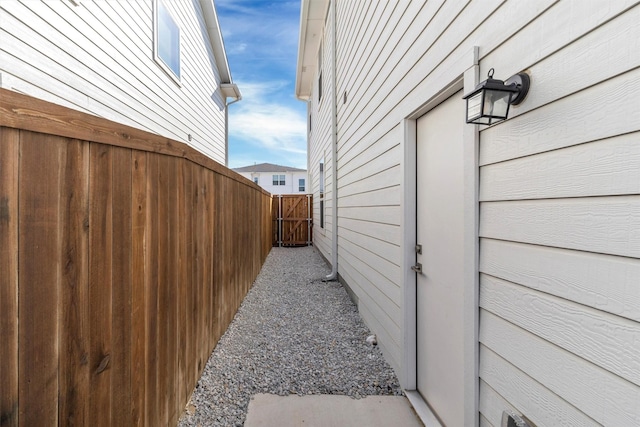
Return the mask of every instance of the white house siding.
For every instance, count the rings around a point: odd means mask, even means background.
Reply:
[[[338,100],[347,91],[347,103],[338,102],[339,250],[339,272],[358,296],[360,311],[367,323],[379,337],[380,344],[392,366],[402,372],[404,351],[403,334],[402,231],[403,208],[401,204],[404,139],[403,120],[468,68],[474,42],[468,38],[469,32],[492,14],[500,2],[398,2],[338,1]],[[495,29],[486,34],[487,42],[481,46],[496,44]],[[538,4],[526,11],[533,16],[544,9],[545,5]],[[357,207],[348,207],[352,194],[357,195]],[[347,236],[349,232],[360,239],[360,245]],[[498,22],[505,17],[498,15]],[[478,30],[474,35],[482,37]]]
[[[311,130],[308,136],[309,140],[308,167],[310,183],[309,189],[313,196],[313,232],[314,244],[328,261],[332,259],[331,247],[333,220],[332,209],[334,201],[332,187],[333,189],[334,170],[331,145],[332,141],[331,132],[331,103],[334,95],[331,84],[332,76],[332,47],[333,40],[330,28],[331,23],[330,16],[328,16],[323,34],[319,35],[322,39],[321,47],[322,51],[322,97],[319,101],[318,84],[319,69],[314,77],[315,84],[308,108],[311,113]],[[320,176],[319,165],[322,160],[324,164],[324,194],[323,199],[320,196]],[[324,226],[321,228],[320,215],[320,201],[324,200]]]
[[[375,107],[368,102],[379,103],[382,97],[374,95],[373,87],[366,88],[369,80],[375,77],[375,62],[381,65],[384,61],[379,50],[393,25],[388,20],[390,11],[398,5],[393,2],[339,1],[337,5],[337,84],[338,242],[338,273],[356,296],[360,313],[367,324],[378,336],[378,342],[394,368],[400,367],[402,342],[400,326],[402,322],[400,264],[401,175],[400,170],[402,131],[398,121],[382,135],[371,138],[370,130],[361,127],[366,116],[360,115]],[[354,136],[354,132],[365,131],[362,135]]]
[[[199,1],[165,1],[181,31],[181,84],[176,84],[153,59],[153,0],[121,1],[82,1],[77,7],[69,0],[34,1],[3,0],[0,5],[0,86],[30,95],[187,143],[220,163],[225,162],[224,119],[224,100],[218,88],[220,77],[213,63],[213,55]]]
[[[270,172],[260,173],[258,178],[259,180],[258,184],[272,194],[304,194],[308,193],[307,189],[308,181],[306,170],[303,172]],[[282,175],[285,174],[285,186],[278,185],[274,187],[273,183],[273,175]],[[305,191],[299,191],[299,179],[305,179]]]
[[[533,79],[530,95],[507,122],[480,132],[480,373],[482,386],[480,411],[494,425],[499,425],[493,395],[500,396],[539,425],[640,425],[640,212],[640,6],[631,7],[631,2],[593,2],[559,2],[532,21],[526,29],[511,36],[498,48],[480,58],[482,74],[489,68],[529,71]]]
[[[512,409],[527,416],[538,425],[640,425],[640,83],[640,8],[637,1],[502,0],[464,1],[337,1],[338,246],[339,273],[356,295],[363,318],[376,335],[388,360],[399,373],[404,372],[402,277],[403,160],[405,136],[402,123],[471,67],[473,47],[478,45],[481,81],[492,66],[500,79],[524,70],[531,75],[532,87],[523,105],[513,108],[508,122],[482,130],[479,140],[479,231],[480,239],[479,420],[482,425],[499,426],[503,410]],[[311,167],[322,154],[330,151],[330,129],[325,110],[311,109],[314,128],[310,137]],[[324,254],[331,236],[313,235]]]

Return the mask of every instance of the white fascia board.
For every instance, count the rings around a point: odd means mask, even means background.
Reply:
[[[224,43],[218,19],[213,0],[200,0],[201,9],[202,9],[206,27],[210,42],[211,43],[215,60],[220,75],[221,83],[232,83],[232,79],[225,50]]]
[[[321,41],[327,8],[329,4],[329,0],[302,0],[301,5],[301,10],[298,52],[296,74],[296,97],[301,100],[307,100],[311,97],[312,83],[317,67],[317,52]]]

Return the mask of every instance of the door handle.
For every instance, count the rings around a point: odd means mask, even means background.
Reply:
[[[422,274],[422,264],[420,263],[416,263],[415,265],[411,266],[411,269],[415,272],[421,274]]]

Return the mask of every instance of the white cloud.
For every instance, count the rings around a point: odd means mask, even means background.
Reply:
[[[246,101],[245,105],[248,103],[262,103],[271,95],[276,94],[283,89],[290,83],[284,80],[275,80],[256,82],[244,82],[241,78],[235,82],[239,85],[243,95],[243,102]]]
[[[306,128],[307,124],[305,114],[283,103],[276,102],[274,95],[283,90],[290,90],[286,81],[272,81],[261,83],[238,83],[244,99],[230,109],[229,130],[231,136],[242,140],[246,143],[254,146],[270,150],[273,154],[284,153],[302,154],[306,153]]]
[[[241,54],[245,51],[247,47],[247,43],[232,43],[227,47],[226,51],[228,55],[233,54]]]
[[[295,153],[305,153],[305,130],[306,122],[294,111],[286,107],[275,105],[266,105],[258,108],[252,108],[239,113],[230,119],[231,132],[238,137],[274,151],[283,151]]]

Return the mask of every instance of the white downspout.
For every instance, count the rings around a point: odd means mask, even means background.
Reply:
[[[228,107],[232,104],[236,103],[242,99],[241,96],[230,102],[226,102],[225,105],[225,167],[229,166],[229,145],[228,124]]]
[[[332,270],[330,274],[325,277],[325,281],[336,280],[338,276],[338,187],[337,182],[338,178],[337,143],[337,80],[336,76],[337,68],[337,41],[336,4],[337,0],[332,0],[330,4],[332,20],[332,74],[331,79],[332,95],[331,118],[332,146],[333,177],[332,184],[332,193],[333,197],[332,214],[333,219],[332,228]]]

